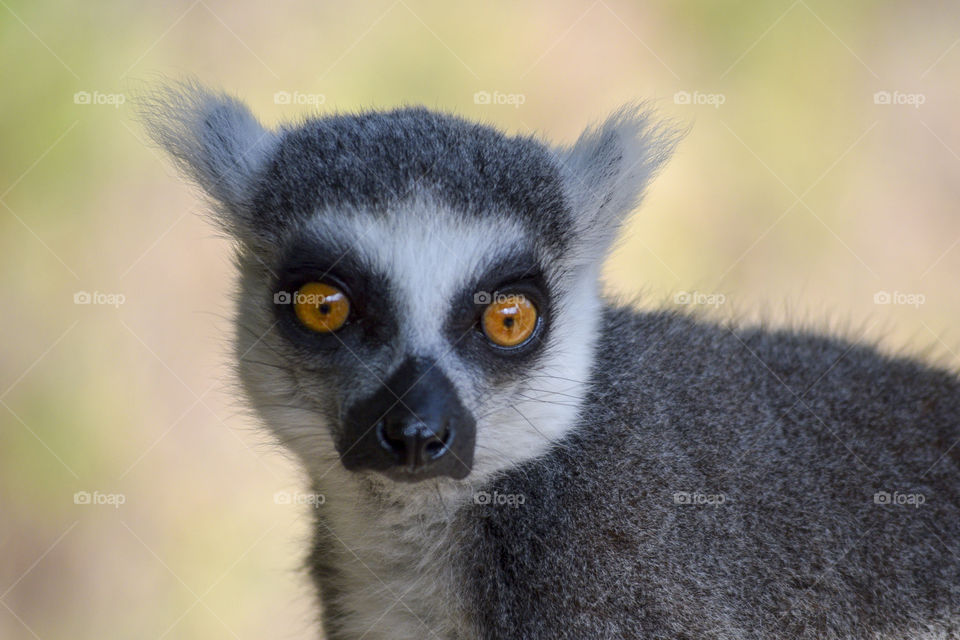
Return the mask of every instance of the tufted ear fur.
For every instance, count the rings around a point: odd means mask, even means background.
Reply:
[[[163,86],[140,95],[137,100],[138,111],[149,137],[172,157],[180,171],[204,190],[213,201],[221,223],[232,235],[241,238],[256,231],[249,206],[258,177],[278,140],[277,134],[263,127],[242,102],[224,93],[212,91],[193,81],[184,81]]]
[[[668,124],[653,121],[650,110],[642,104],[624,106],[603,122],[584,131],[573,146],[558,151],[565,171],[565,187],[573,212],[574,251],[573,262],[577,264],[597,264],[605,258],[624,221],[639,204],[650,181],[671,156],[683,133]]]

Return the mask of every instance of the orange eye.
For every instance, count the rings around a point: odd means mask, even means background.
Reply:
[[[334,286],[318,282],[309,282],[300,287],[296,293],[293,301],[295,314],[302,324],[313,331],[325,333],[335,331],[344,325],[349,314],[350,304],[344,292]]]
[[[518,294],[510,294],[488,305],[483,312],[482,321],[482,327],[485,334],[494,344],[504,347],[512,347],[520,345],[530,338],[537,324],[538,313],[536,307],[525,296]]]

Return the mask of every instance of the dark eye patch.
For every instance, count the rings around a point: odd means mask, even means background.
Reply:
[[[278,269],[270,303],[274,310],[281,330],[295,346],[308,350],[329,350],[346,347],[357,349],[362,341],[384,344],[396,334],[396,326],[387,278],[359,260],[351,250],[315,239],[309,240],[303,239],[290,246],[285,252]],[[343,327],[334,334],[320,334],[306,330],[296,318],[289,300],[295,291],[308,282],[324,282],[335,286],[346,294],[350,303],[350,316]]]
[[[505,381],[516,376],[522,376],[525,369],[534,362],[540,352],[549,328],[552,304],[548,288],[539,263],[531,253],[523,252],[506,256],[494,263],[474,284],[458,293],[453,302],[446,328],[448,339],[463,356],[485,370],[492,379]],[[480,328],[480,319],[486,306],[498,295],[522,294],[533,302],[539,312],[539,325],[529,341],[518,348],[499,348],[491,344]]]

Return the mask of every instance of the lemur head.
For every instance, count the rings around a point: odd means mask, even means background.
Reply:
[[[629,106],[585,133],[569,148],[553,148],[530,137],[509,137],[490,127],[420,108],[313,118],[275,130],[264,128],[237,99],[187,83],[160,91],[142,104],[149,133],[211,198],[218,221],[236,241],[240,283],[236,349],[240,378],[256,410],[284,444],[299,456],[315,479],[344,469],[388,482],[477,479],[542,452],[571,428],[586,390],[600,315],[599,269],[625,217],[636,207],[651,176],[667,158],[677,138],[667,129],[651,125],[644,110]]]

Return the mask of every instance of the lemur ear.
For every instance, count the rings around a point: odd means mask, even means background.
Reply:
[[[684,133],[667,123],[654,121],[650,110],[644,104],[624,106],[603,122],[584,131],[574,145],[559,152],[565,172],[564,180],[568,200],[573,210],[573,222],[575,262],[588,264],[602,261],[609,251],[625,219],[638,206],[651,179],[666,163]]]
[[[234,235],[250,231],[251,215],[249,206],[256,180],[277,142],[277,134],[263,127],[243,103],[227,94],[210,90],[193,81],[183,81],[153,89],[138,96],[137,101],[139,115],[150,138],[169,154],[183,174],[197,184],[213,199],[222,224]]]

